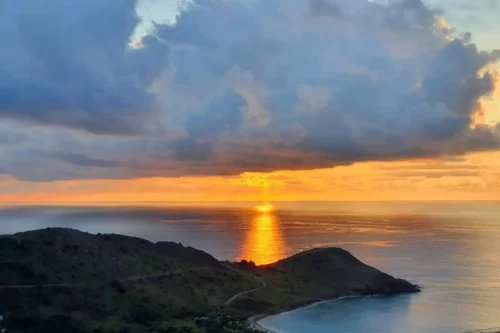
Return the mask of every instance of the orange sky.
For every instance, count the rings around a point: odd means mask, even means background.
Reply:
[[[252,173],[236,176],[216,177],[153,178],[126,180],[82,180],[47,182],[22,182],[10,177],[0,178],[0,187],[5,194],[0,195],[0,202],[37,202],[41,203],[72,202],[192,201],[271,201],[296,200],[500,200],[500,152],[474,154],[461,158],[452,157],[439,160],[420,160],[393,162],[370,162],[328,169],[301,171],[282,171],[264,174]]]

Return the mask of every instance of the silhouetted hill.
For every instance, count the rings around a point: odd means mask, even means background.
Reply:
[[[362,263],[346,251],[336,248],[314,249],[300,253],[271,265],[255,266],[251,262],[231,263],[220,262],[205,252],[171,242],[153,243],[142,239],[113,234],[95,235],[69,229],[52,228],[0,237],[0,313],[5,319],[1,322],[11,333],[76,332],[87,333],[170,332],[253,332],[245,324],[245,319],[252,315],[275,312],[324,299],[349,295],[391,294],[418,291],[417,287],[404,280],[399,280]],[[194,324],[196,316],[210,319],[201,325]]]
[[[346,290],[350,290],[356,293],[365,294],[379,294],[390,295],[405,292],[414,291],[418,291],[418,288],[405,280],[395,278],[363,263],[346,251],[340,248],[318,248],[296,254],[288,258],[279,261],[271,266],[285,273],[289,276],[293,276],[298,279],[305,278],[313,285],[326,287],[324,292],[340,292],[345,293]]]
[[[316,248],[299,253],[270,265],[256,266],[246,262],[235,264],[239,269],[256,274],[265,280],[268,287],[241,298],[228,309],[229,314],[239,316],[249,315],[258,312],[274,313],[312,303],[318,301],[346,296],[373,295],[388,295],[419,292],[420,288],[405,280],[395,278],[363,263],[346,251],[339,248]]]

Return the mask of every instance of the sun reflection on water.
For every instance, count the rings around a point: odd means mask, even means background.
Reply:
[[[274,211],[274,207],[272,204],[268,203],[263,203],[255,207],[255,210],[260,213],[269,213],[273,211]]]
[[[247,233],[246,239],[240,255],[240,259],[252,260],[259,265],[273,263],[283,258],[285,253],[285,246],[279,226],[279,222],[274,212],[274,207],[268,203],[257,206],[255,210],[256,214],[253,216],[250,227]]]

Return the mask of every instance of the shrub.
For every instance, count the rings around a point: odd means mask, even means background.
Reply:
[[[120,281],[116,280],[112,280],[109,284],[110,287],[114,290],[122,294],[127,292],[126,288],[124,286]]]
[[[17,246],[17,242],[16,240],[9,237],[0,237],[0,251],[3,250],[11,250],[16,248]]]

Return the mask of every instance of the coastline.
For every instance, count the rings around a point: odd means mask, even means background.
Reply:
[[[268,317],[279,315],[295,311],[302,310],[314,307],[324,303],[333,301],[338,300],[356,298],[361,298],[382,296],[384,295],[351,295],[347,296],[343,296],[327,299],[311,301],[295,307],[283,309],[272,313],[261,314],[253,316],[247,319],[248,322],[251,328],[259,330],[268,333],[281,333],[280,331],[276,331],[266,327],[259,323],[262,320]],[[465,333],[500,333],[500,330],[495,331],[485,330],[479,330],[481,331],[467,332]]]
[[[263,314],[261,315],[253,316],[248,319],[249,326],[253,329],[261,331],[268,333],[279,333],[263,326],[259,323],[259,321],[269,316],[271,316],[267,314]]]
[[[261,314],[253,316],[247,319],[248,322],[251,328],[259,330],[268,333],[280,333],[280,332],[265,327],[261,324],[259,322],[265,318],[286,313],[309,308],[328,302],[338,300],[350,298],[354,298],[371,297],[371,296],[354,295],[350,296],[342,296],[329,299],[326,299],[310,301],[301,305],[295,307],[283,309],[272,313]]]

